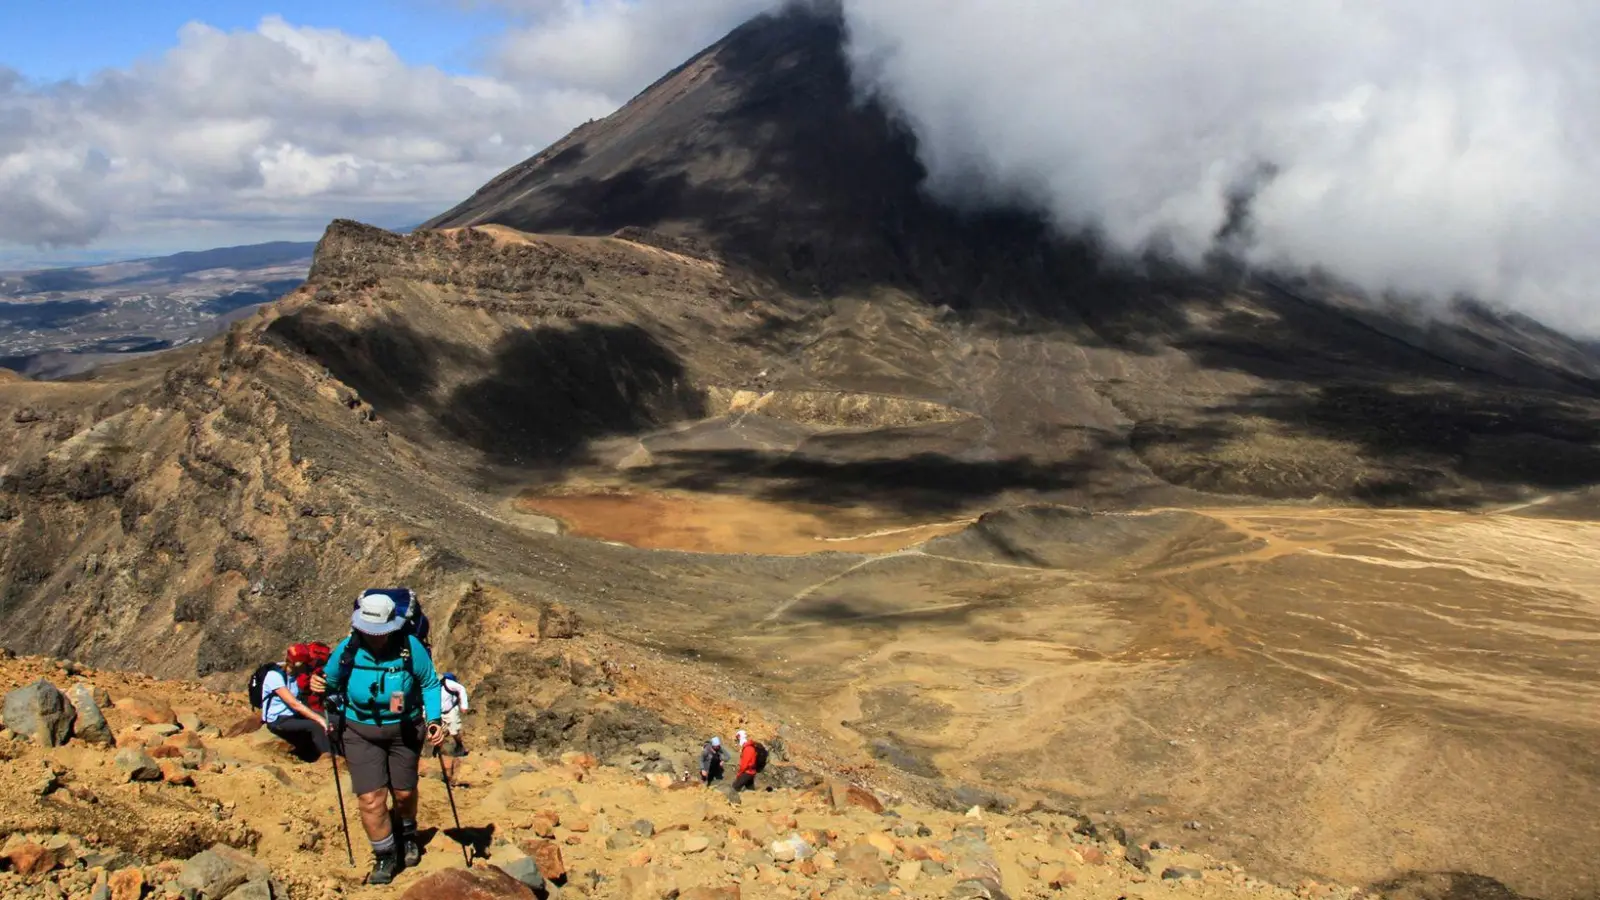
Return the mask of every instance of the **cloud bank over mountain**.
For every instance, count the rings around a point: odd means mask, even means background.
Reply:
[[[1599,331],[1600,161],[1600,7],[1575,0],[1530,5],[1503,0],[1429,0],[1400,4],[1379,0],[1309,0],[1303,3],[1135,0],[1110,6],[1085,0],[989,4],[952,0],[844,0],[857,79],[890,102],[916,131],[937,192],[961,201],[1023,200],[1038,206],[1068,232],[1094,232],[1112,249],[1132,257],[1153,250],[1195,263],[1221,244],[1264,267],[1325,268],[1369,290],[1394,290],[1444,298],[1464,293],[1512,305],[1556,323]],[[1248,220],[1229,228],[1231,200],[1249,196]]]

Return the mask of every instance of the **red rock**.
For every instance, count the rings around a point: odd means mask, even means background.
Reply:
[[[180,749],[206,749],[203,741],[198,735],[192,732],[181,732],[167,738],[164,745]]]
[[[23,876],[42,874],[55,869],[60,862],[56,852],[30,841],[5,854],[13,871]]]
[[[177,725],[177,717],[171,706],[164,702],[146,697],[128,696],[115,701],[114,708],[150,724],[164,724]]]
[[[847,806],[853,806],[864,809],[874,814],[881,814],[884,809],[882,802],[871,792],[853,785],[835,786],[833,790],[833,805],[837,808],[842,809]]]
[[[1051,888],[1057,890],[1062,890],[1075,885],[1077,880],[1075,875],[1067,869],[1061,869],[1054,874],[1048,876],[1048,883]]]
[[[553,838],[555,834],[554,828],[561,823],[558,814],[552,811],[541,811],[533,817],[529,826],[535,835],[544,838]]]
[[[793,829],[797,827],[797,821],[793,815],[785,812],[780,812],[771,816],[768,821],[775,827],[779,829]]]
[[[583,839],[579,834],[571,834],[564,839],[564,843],[569,846],[575,846],[581,844]]]
[[[253,733],[261,728],[263,724],[259,717],[252,716],[241,720],[223,730],[223,736],[227,738],[239,737]]]
[[[590,830],[590,824],[587,820],[580,819],[567,822],[568,829],[574,832],[585,833]]]
[[[167,784],[194,787],[194,781],[191,773],[179,761],[169,760],[161,763],[162,778]]]
[[[452,868],[431,874],[415,882],[401,896],[400,900],[533,900],[535,896],[531,889],[496,866],[470,869]]]
[[[629,858],[629,866],[640,867],[646,866],[653,861],[653,851],[648,847],[642,847],[632,853]]]
[[[548,880],[558,881],[566,875],[566,869],[559,845],[550,840],[524,841],[521,846],[524,852],[534,860],[541,874]]]
[[[177,747],[168,745],[154,747],[149,749],[148,754],[155,759],[182,759],[182,749]]]
[[[1104,852],[1094,847],[1085,847],[1078,851],[1085,864],[1096,865],[1104,864],[1105,860]]]
[[[138,868],[124,868],[111,874],[108,881],[110,892],[111,900],[140,900],[145,886],[145,879],[142,870]]]

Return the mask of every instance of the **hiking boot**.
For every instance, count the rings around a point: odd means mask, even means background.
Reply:
[[[420,862],[422,851],[416,834],[413,832],[401,835],[401,843],[403,850],[404,865],[408,868],[417,866]]]
[[[376,885],[384,885],[392,882],[401,869],[401,864],[398,854],[393,850],[375,854],[375,863],[372,871],[366,879],[366,883]]]

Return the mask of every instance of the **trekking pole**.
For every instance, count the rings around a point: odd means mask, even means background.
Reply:
[[[333,778],[335,785],[340,813],[341,823],[347,848],[347,855],[350,867],[355,868],[352,841],[342,793],[342,784],[340,780],[337,763],[338,754],[334,748],[334,743],[331,739],[329,755],[333,771]],[[339,743],[342,748],[342,739]]]
[[[445,785],[457,832],[462,837],[460,841],[466,866],[471,869],[471,856],[467,846],[453,794],[453,790],[440,748],[436,745],[433,749],[436,759],[440,762],[441,770],[441,778]]]

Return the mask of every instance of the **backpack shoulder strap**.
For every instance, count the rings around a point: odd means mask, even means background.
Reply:
[[[338,670],[341,678],[337,684],[329,681],[329,693],[342,693],[349,681],[350,675],[353,670],[356,647],[355,634],[353,630],[350,635],[342,642],[342,648],[339,658]]]

